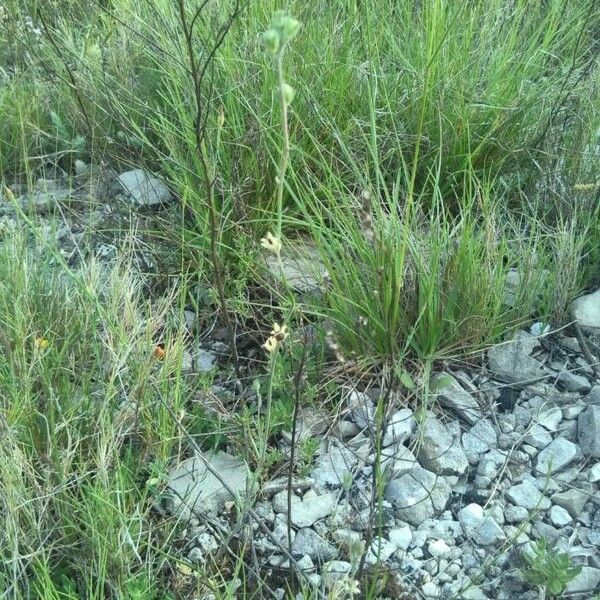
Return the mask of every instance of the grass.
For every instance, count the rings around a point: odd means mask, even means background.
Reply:
[[[57,172],[75,174],[77,160],[117,172],[140,165],[164,176],[178,200],[177,208],[155,215],[142,233],[163,257],[156,273],[140,275],[128,251],[112,266],[87,258],[77,270],[65,262],[56,244],[42,238],[36,217],[22,214],[15,227],[5,220],[0,245],[0,370],[1,424],[0,496],[7,525],[0,539],[0,592],[13,598],[188,598],[208,588],[219,598],[234,597],[227,575],[251,581],[244,554],[202,571],[186,562],[178,527],[154,513],[154,503],[169,464],[191,450],[183,432],[188,430],[206,447],[231,447],[244,455],[264,480],[287,467],[276,445],[278,432],[290,428],[301,404],[335,410],[340,382],[375,379],[390,373],[417,380],[437,361],[469,356],[534,319],[565,326],[572,298],[599,285],[598,167],[600,6],[592,0],[532,3],[504,0],[403,3],[345,0],[287,3],[285,8],[303,24],[283,54],[268,54],[260,40],[279,4],[268,0],[252,3],[208,2],[193,24],[196,2],[104,0],[82,3],[66,0],[6,0],[0,11],[0,182],[15,192]],[[252,360],[225,365],[258,400],[219,416],[189,401],[213,382],[192,380],[180,370],[186,342],[183,309],[192,304],[206,329],[226,327],[233,348],[254,352]],[[327,272],[326,291],[298,296],[266,271],[260,239],[274,231],[284,260],[308,245],[319,258],[315,273]],[[260,349],[274,323],[286,321],[292,336],[268,362]],[[307,473],[316,450],[310,441],[296,449],[296,471]],[[504,303],[507,274],[512,268],[521,275],[514,304]],[[284,81],[296,90],[292,104],[279,92]],[[158,340],[167,349],[164,361],[153,357]]]

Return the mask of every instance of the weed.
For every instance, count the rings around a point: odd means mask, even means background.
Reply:
[[[572,566],[571,560],[568,554],[556,551],[548,546],[548,542],[544,539],[540,539],[536,544],[531,555],[524,553],[524,557],[527,563],[527,567],[523,569],[523,575],[526,581],[533,585],[543,587],[550,596],[555,597],[560,597],[569,582],[581,572],[581,566]]]

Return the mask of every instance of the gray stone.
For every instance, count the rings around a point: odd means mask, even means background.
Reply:
[[[560,535],[558,530],[551,525],[541,521],[538,521],[534,523],[532,530],[532,537],[536,539],[543,539],[547,541],[550,545],[554,545]]]
[[[600,463],[597,463],[591,467],[588,473],[588,481],[592,483],[594,483],[600,481]]]
[[[600,569],[595,567],[583,566],[580,573],[573,578],[566,586],[565,590],[565,594],[585,594],[593,593],[597,588],[600,583]]]
[[[292,494],[291,521],[297,527],[309,527],[317,521],[330,515],[333,511],[336,505],[336,495],[333,493],[326,493],[318,495],[311,490],[306,493],[302,499]],[[274,510],[279,513],[287,514],[288,508],[287,504],[288,500],[288,491],[283,491],[275,495],[273,502]]]
[[[590,493],[573,488],[566,491],[557,493],[552,496],[552,503],[564,508],[568,512],[570,516],[576,519],[580,516],[586,503],[587,503],[590,498]]]
[[[413,525],[417,526],[425,520],[444,510],[449,500],[451,489],[442,477],[437,477],[434,473],[419,467],[415,467],[412,472],[391,481],[387,486],[385,492],[385,497],[393,506],[397,517]]]
[[[420,428],[417,455],[420,462],[423,467],[437,474],[444,475],[462,474],[468,469],[468,460],[459,443],[453,439],[441,422],[430,414]]]
[[[292,547],[292,554],[301,556],[308,555],[313,560],[320,562],[328,561],[337,558],[338,552],[334,546],[310,528],[302,528],[297,531]]]
[[[549,500],[543,496],[543,495],[534,484],[529,481],[523,481],[525,482],[513,486],[506,491],[507,498],[515,505],[531,510],[538,508],[544,510],[550,508],[551,504]]]
[[[591,385],[588,379],[581,375],[568,371],[561,371],[558,377],[558,381],[565,390],[572,392],[586,393],[591,389]]]
[[[448,408],[454,411],[464,420],[473,425],[483,418],[483,413],[479,404],[475,398],[461,386],[459,382],[453,377],[445,373],[438,373],[432,376],[430,383],[431,390],[435,393],[439,404]]]
[[[548,446],[552,441],[552,437],[548,431],[543,427],[539,425],[533,425],[528,431],[522,440],[526,443],[531,445],[539,450],[540,450]]]
[[[401,445],[391,445],[381,451],[381,470],[386,476],[388,480],[395,479],[406,473],[410,473],[416,464],[418,466],[416,457],[409,448]]]
[[[569,406],[565,406],[562,410],[564,420],[565,419],[571,420],[572,419],[576,419],[582,411],[586,408],[586,404],[582,400],[578,399],[575,403]]]
[[[529,382],[533,382],[547,375],[548,371],[543,364],[529,355],[532,350],[531,341],[532,336],[519,331],[517,338],[510,342],[493,346],[488,352],[488,364],[490,369],[496,377],[506,382],[518,385],[524,385]]]
[[[413,536],[411,529],[408,525],[404,525],[404,526],[391,529],[388,533],[388,538],[390,542],[397,548],[406,551],[410,546],[412,542]]]
[[[600,406],[594,405],[590,405],[578,416],[578,440],[582,451],[585,456],[596,458],[600,458]]]
[[[506,521],[513,524],[522,522],[526,520],[529,516],[529,510],[521,506],[508,505],[504,511]]]
[[[345,419],[338,422],[334,428],[334,434],[342,441],[350,439],[355,437],[360,431],[357,425],[351,421],[345,420]]]
[[[296,561],[296,566],[300,569],[305,572],[311,572],[315,570],[315,567],[312,559],[309,555],[305,555]]]
[[[427,549],[429,553],[433,557],[441,557],[447,555],[451,550],[450,546],[443,540],[434,540],[428,544]]]
[[[362,537],[359,532],[345,528],[340,528],[332,531],[332,538],[347,555],[353,547],[357,547],[357,544],[361,544]]]
[[[433,582],[429,581],[430,582],[424,583],[421,587],[421,592],[425,598],[431,598],[435,599],[442,598],[442,589]]]
[[[340,444],[334,443],[327,453],[321,455],[316,459],[315,466],[310,474],[316,485],[322,487],[341,487],[346,481],[352,481],[352,475],[358,464],[358,457],[355,451]]]
[[[563,411],[558,407],[549,407],[551,408],[542,409],[538,414],[536,418],[537,423],[549,431],[556,432],[563,418]]]
[[[331,586],[341,579],[345,579],[351,571],[352,566],[350,562],[338,560],[333,560],[323,564],[322,573],[324,581],[327,586]]]
[[[187,556],[188,560],[192,563],[199,564],[204,562],[205,558],[202,551],[199,547],[194,547],[188,552]]]
[[[372,565],[383,562],[387,562],[397,548],[385,538],[380,537],[376,537],[373,541],[367,553],[366,559],[367,563]]]
[[[472,503],[462,508],[458,513],[458,519],[464,531],[469,536],[484,519],[484,509],[478,504]]]
[[[475,424],[470,430],[462,435],[462,445],[467,456],[472,455],[480,455],[497,446],[497,433],[492,423],[489,419],[483,419]]]
[[[355,424],[361,429],[372,429],[374,425],[374,419],[375,409],[372,401],[367,394],[351,389],[346,397],[346,405]]]
[[[236,495],[244,495],[250,482],[250,473],[246,464],[241,459],[222,452],[214,454],[201,453],[182,462],[169,476],[168,490],[169,502],[174,513],[179,514],[186,518],[194,513],[214,515],[220,512],[226,502],[234,500]],[[219,474],[220,478],[226,483],[227,487],[213,474],[211,470]],[[210,465],[210,469],[206,466],[206,462]]]
[[[323,412],[317,409],[304,407],[299,409],[297,417],[296,430],[295,439],[296,443],[301,443],[312,437],[317,437],[321,435],[328,429],[330,422],[330,418]],[[283,431],[281,435],[286,442],[291,444],[292,440],[292,433],[289,431]]]
[[[267,268],[273,278],[284,282],[295,291],[301,294],[322,294],[326,287],[325,283],[327,272],[316,248],[306,243],[290,245],[286,239],[287,252],[282,253],[281,258],[269,253],[265,258]]]
[[[141,169],[135,169],[123,173],[118,176],[118,181],[127,198],[135,205],[140,206],[154,206],[166,203],[173,199],[173,197],[168,187],[159,179]]]
[[[555,505],[550,508],[549,515],[550,520],[555,527],[564,527],[572,522],[572,518],[569,514],[566,509],[557,505]]]
[[[572,316],[584,330],[588,330],[594,333],[600,330],[600,289],[592,293],[581,296],[573,301],[570,308]]]
[[[504,540],[505,538],[504,532],[500,526],[492,517],[486,516],[471,534],[471,538],[477,545],[486,546],[494,545]]]
[[[558,437],[551,442],[547,447],[538,454],[536,465],[536,471],[543,475],[556,473],[562,470],[572,463],[578,457],[578,449],[576,445],[564,438]]]
[[[413,415],[413,411],[408,408],[402,408],[393,414],[387,426],[383,440],[383,448],[395,444],[402,444],[409,438],[416,428],[416,422]]]

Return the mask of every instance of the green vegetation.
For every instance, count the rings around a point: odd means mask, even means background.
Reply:
[[[558,552],[553,549],[549,549],[546,539],[539,539],[535,547],[532,556],[524,555],[528,566],[523,570],[523,574],[526,580],[533,585],[543,587],[551,598],[560,597],[565,590],[567,584],[581,572],[581,566],[572,566],[570,558],[568,554]]]
[[[300,405],[317,404],[334,412],[338,381],[392,373],[414,396],[428,385],[420,380],[435,360],[474,353],[532,318],[562,327],[572,298],[600,283],[600,182],[598,178],[600,131],[600,5],[594,0],[378,1],[339,0],[289,1],[284,15],[275,1],[200,0],[6,0],[0,7],[0,175],[6,207],[27,187],[59,170],[74,178],[83,163],[93,172],[141,167],[162,175],[178,200],[176,208],[156,213],[142,232],[162,259],[151,274],[138,273],[130,246],[113,266],[88,258],[76,269],[62,255],[53,235],[42,234],[38,216],[21,211],[15,225],[0,219],[0,504],[5,526],[0,534],[0,594],[19,599],[120,598],[146,600],[194,598],[210,592],[218,598],[253,597],[244,553],[200,570],[185,560],[178,525],[155,510],[170,463],[191,452],[187,433],[204,449],[234,447],[264,480],[287,465],[274,435],[291,430]],[[192,304],[205,326],[225,329],[232,356],[224,370],[255,394],[219,413],[191,401],[212,386],[181,372],[186,341],[184,307]],[[315,276],[328,273],[322,286],[300,296],[264,266],[274,237],[279,272],[290,258],[309,252]],[[556,596],[576,573],[565,560],[540,545],[526,577]],[[296,448],[295,473],[307,474],[319,445],[312,437]],[[262,347],[275,323],[286,324],[290,337],[267,354]],[[512,303],[504,302],[508,275],[520,274]],[[255,352],[246,364],[235,348],[243,346]],[[161,359],[154,353],[158,339],[167,350]],[[90,177],[90,204],[98,192]],[[48,220],[58,228],[62,212]]]

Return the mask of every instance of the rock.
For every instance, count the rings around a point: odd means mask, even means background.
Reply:
[[[295,439],[296,443],[301,443],[312,437],[316,437],[321,435],[329,428],[329,418],[324,412],[311,408],[305,407],[299,409],[297,419]],[[281,435],[289,445],[292,441],[292,433],[289,431],[283,431]]]
[[[549,515],[550,520],[555,527],[564,527],[572,522],[572,518],[567,511],[567,510],[560,506],[555,505],[550,508]]]
[[[440,421],[430,414],[423,424],[422,429],[419,433],[419,440],[417,448],[417,455],[420,462],[423,467],[439,475],[461,475],[468,469],[468,460],[459,443],[454,440]]]
[[[350,553],[351,549],[361,543],[362,537],[360,533],[350,529],[341,528],[333,531],[332,536],[333,539],[346,554]]]
[[[552,547],[559,537],[559,531],[553,526],[541,521],[538,521],[534,523],[532,530],[532,534],[533,538],[538,539],[543,539],[547,541]]]
[[[383,537],[376,537],[373,541],[366,557],[367,563],[372,565],[387,562],[392,555],[396,551],[396,547]]]
[[[281,264],[276,256],[269,254],[265,257],[267,267],[273,279],[282,280],[295,291],[304,294],[322,294],[325,289],[325,284],[327,273],[317,249],[306,243],[290,245],[286,239],[286,247],[281,255]]]
[[[367,394],[358,391],[353,389],[346,395],[346,405],[355,424],[361,429],[373,429],[375,409],[372,401]]]
[[[550,408],[544,409],[539,412],[536,418],[537,423],[546,429],[551,432],[556,432],[563,418],[563,411],[558,407],[552,407]]]
[[[544,510],[550,508],[550,501],[542,495],[542,494],[534,484],[529,481],[523,481],[525,482],[513,486],[506,491],[507,498],[515,505],[529,510],[533,510],[537,508]]]
[[[466,535],[473,540],[476,544],[486,546],[492,545],[504,539],[504,533],[502,529],[492,517],[484,515],[483,507],[475,503],[471,503],[459,511],[458,516],[459,521]]]
[[[326,493],[318,495],[311,490],[307,492],[302,499],[295,495],[292,495],[291,518],[292,524],[298,527],[309,527],[317,521],[330,515],[333,511],[336,505],[336,495],[332,493]],[[288,491],[287,490],[277,493],[272,501],[275,512],[287,514]]]
[[[415,467],[411,472],[391,481],[387,486],[385,492],[386,499],[392,503],[397,518],[417,526],[425,520],[444,510],[448,502],[451,491],[445,480],[431,472],[420,467]]]
[[[600,547],[600,508],[598,508],[595,513],[592,519],[590,524],[590,528],[588,532],[588,542],[593,545]]]
[[[600,289],[592,293],[585,295],[575,299],[572,303],[570,308],[572,317],[576,320],[582,329],[587,330],[594,333],[600,330]]]
[[[557,493],[552,496],[552,503],[564,508],[573,519],[577,519],[582,512],[585,505],[590,498],[590,494],[584,491],[572,488],[566,491]]]
[[[135,169],[123,173],[118,176],[118,182],[129,200],[136,206],[157,206],[169,202],[173,197],[168,187],[159,179],[141,169]]]
[[[334,435],[342,441],[350,439],[355,437],[360,431],[356,424],[350,421],[344,419],[338,422],[334,428]]]
[[[295,555],[308,555],[313,560],[320,562],[325,562],[337,558],[338,552],[334,546],[310,528],[302,528],[297,531],[292,547],[292,553]]]
[[[330,450],[326,453],[319,456],[315,462],[315,466],[310,474],[316,485],[320,487],[331,487],[335,488],[352,481],[353,473],[358,464],[357,452],[338,443],[332,443]]]
[[[483,419],[475,424],[470,430],[462,435],[462,445],[467,456],[483,454],[492,448],[496,447],[497,443],[497,434],[492,423],[489,419]]]
[[[530,382],[534,382],[548,375],[548,371],[543,364],[529,355],[533,348],[531,338],[538,344],[537,339],[524,332],[520,332],[515,340],[494,346],[488,351],[488,364],[490,369],[495,376],[503,381],[517,385],[524,385]]]
[[[575,392],[586,393],[590,391],[591,387],[589,380],[585,377],[574,373],[570,371],[561,371],[558,376],[558,381],[566,391]]]
[[[327,586],[332,586],[335,582],[346,578],[351,571],[352,567],[351,563],[339,560],[333,560],[323,564],[322,573],[324,581]]]
[[[192,563],[198,564],[203,563],[205,559],[201,549],[198,547],[194,547],[188,552],[187,556],[188,560]]]
[[[436,398],[440,405],[444,406],[454,411],[463,419],[472,425],[476,424],[484,415],[478,402],[470,393],[465,390],[455,378],[445,373],[438,373],[432,376],[430,383],[431,390],[435,393]]]
[[[547,447],[538,454],[536,464],[536,471],[543,475],[556,473],[564,469],[576,459],[578,455],[578,449],[576,445],[564,438],[558,437],[551,442]]]
[[[215,454],[202,453],[184,461],[170,474],[168,483],[169,503],[173,512],[187,519],[194,513],[214,515],[221,511],[227,501],[235,501],[235,495],[242,495],[246,492],[250,479],[250,472],[246,464],[240,459],[223,452],[219,452]],[[206,461],[214,472],[218,473],[223,480],[231,490],[226,489],[225,485],[207,468]]]
[[[400,445],[391,445],[381,451],[381,471],[386,474],[388,480],[399,478],[403,474],[411,472],[416,465],[418,466],[417,460],[414,454],[407,447]]]
[[[520,274],[517,269],[512,268],[507,271],[503,291],[503,303],[507,306],[512,308],[517,304],[517,300],[519,296],[522,283]]]
[[[478,504],[472,503],[462,508],[458,513],[458,519],[465,533],[468,535],[480,524],[484,517],[484,509]]]
[[[588,457],[600,458],[600,406],[596,405],[590,405],[578,416],[578,440],[584,455]]]
[[[426,583],[421,586],[421,592],[425,598],[432,598],[436,599],[438,598],[442,598],[442,592],[441,588],[431,581]]]
[[[413,535],[409,526],[405,524],[404,526],[391,529],[388,533],[388,538],[390,542],[397,548],[406,551],[410,546],[412,542]]]
[[[434,540],[428,544],[427,549],[431,557],[441,557],[449,553],[452,550],[444,540]]]
[[[402,408],[393,414],[387,427],[383,439],[383,448],[395,444],[402,444],[409,438],[416,428],[416,422],[414,418],[412,410],[408,408]]]
[[[565,590],[565,594],[589,594],[595,592],[600,582],[600,569],[595,567],[583,566],[580,573],[573,578],[566,586]]]
[[[309,555],[305,555],[296,561],[296,566],[304,572],[311,572],[315,570],[315,567],[313,561]]]
[[[540,450],[545,448],[550,445],[552,441],[552,437],[548,431],[543,427],[539,425],[533,425],[528,431],[523,439],[524,443],[527,443]]]
[[[514,506],[510,505],[506,507],[504,512],[506,521],[509,523],[520,523],[526,520],[529,516],[529,510],[521,506]]]
[[[597,463],[591,467],[588,473],[588,481],[592,483],[594,483],[600,481],[600,463]]]
[[[461,597],[460,595],[461,600],[488,600],[488,596],[478,587],[470,587],[465,590],[461,592]]]

